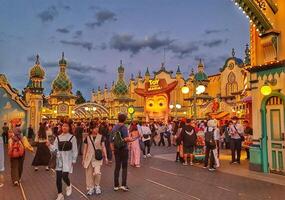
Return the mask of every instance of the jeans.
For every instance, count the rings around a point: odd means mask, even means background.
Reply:
[[[110,141],[106,140],[105,143],[106,150],[107,156],[107,158],[110,162],[112,159],[112,151]]]
[[[208,161],[210,157],[210,163],[209,168],[214,168],[215,160],[214,156],[213,151],[210,147],[206,146],[205,158],[204,162],[204,166],[207,167],[208,165]]]
[[[162,143],[163,146],[165,146],[164,135],[163,131],[161,134],[160,132],[160,140],[158,144],[159,147]]]
[[[62,193],[62,180],[67,184],[65,185],[70,186],[70,181],[68,176],[69,174],[68,172],[56,171],[56,182],[58,193]]]
[[[23,169],[24,160],[25,156],[21,156],[23,157],[16,158],[12,158],[10,159],[11,167],[11,178],[13,183],[20,180],[22,175]]]
[[[241,139],[231,139],[230,147],[231,147],[232,158],[232,162],[236,162],[234,161],[240,162],[241,148]]]
[[[151,141],[149,140],[148,140],[144,141],[144,143],[145,147],[143,151],[143,155],[146,155],[146,148],[147,150],[147,154],[150,154]]]
[[[119,149],[121,150],[116,150],[114,151],[115,159],[115,163],[114,180],[114,185],[115,187],[119,187],[119,178],[121,167],[122,169],[122,186],[127,186],[127,176],[128,158],[129,154],[128,149]]]

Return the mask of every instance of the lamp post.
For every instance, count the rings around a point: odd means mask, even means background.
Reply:
[[[175,106],[172,104],[169,105],[169,108],[172,109],[170,110],[175,109],[174,112],[175,110],[175,116],[177,119],[177,110],[181,109],[183,107],[181,105],[177,103],[176,105],[175,103]]]
[[[195,92],[193,94],[193,113],[194,119],[197,119],[197,95],[199,95],[205,92],[205,88],[206,89],[204,85],[200,84],[200,82],[194,79],[193,82],[195,90]],[[188,94],[190,90],[186,84],[184,84],[184,85],[181,89],[182,93],[184,94]]]

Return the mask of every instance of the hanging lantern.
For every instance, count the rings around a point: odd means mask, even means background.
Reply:
[[[184,94],[188,94],[190,90],[189,87],[186,86],[186,83],[181,89],[182,93]]]
[[[270,95],[272,91],[272,89],[266,82],[261,88],[260,92],[261,90],[261,93],[265,96]]]

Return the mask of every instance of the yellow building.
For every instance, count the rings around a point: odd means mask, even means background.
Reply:
[[[242,118],[246,117],[250,120],[248,113],[252,102],[243,102],[243,100],[250,95],[248,88],[248,72],[245,68],[249,58],[249,50],[247,44],[245,52],[245,64],[242,59],[236,58],[234,50],[232,52],[232,56],[228,58],[218,74],[208,76],[205,72],[202,60],[199,61],[196,74],[193,69],[186,78],[184,77],[179,66],[177,66],[176,74],[167,70],[163,62],[158,72],[157,70],[152,76],[147,68],[143,78],[140,71],[135,79],[133,74],[127,85],[124,79],[124,73],[125,69],[121,64],[118,69],[118,81],[108,90],[106,86],[102,92],[100,89],[92,92],[91,101],[104,105],[109,111],[111,117],[115,118],[118,112],[126,112],[128,106],[133,106],[135,110],[134,118],[140,120],[145,120],[166,121],[171,118],[194,117],[195,115],[197,119],[202,119],[210,117],[221,119],[229,118],[233,115],[238,115]],[[181,91],[184,86],[189,87],[189,91],[186,95]],[[199,94],[196,94],[196,90],[203,86],[206,90]],[[128,101],[124,104],[120,100],[122,97]],[[157,116],[164,112],[164,116]]]
[[[272,172],[285,174],[285,135],[285,120],[284,116],[285,108],[285,38],[282,36],[285,32],[285,4],[284,0],[268,0],[262,1],[236,0],[235,3],[240,7],[250,20],[250,44],[251,64],[247,69],[250,73],[250,87],[252,98],[252,116],[254,135],[254,144],[251,149],[250,169],[266,172]]]

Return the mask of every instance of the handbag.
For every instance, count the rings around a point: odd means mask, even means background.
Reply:
[[[90,135],[89,138],[91,142],[95,152],[95,159],[100,161],[101,160],[103,159],[103,155],[102,150],[98,149],[96,149],[92,139]]]
[[[54,151],[50,153],[52,154],[51,155],[48,166],[50,169],[55,169],[56,167],[57,152],[58,151]]]

